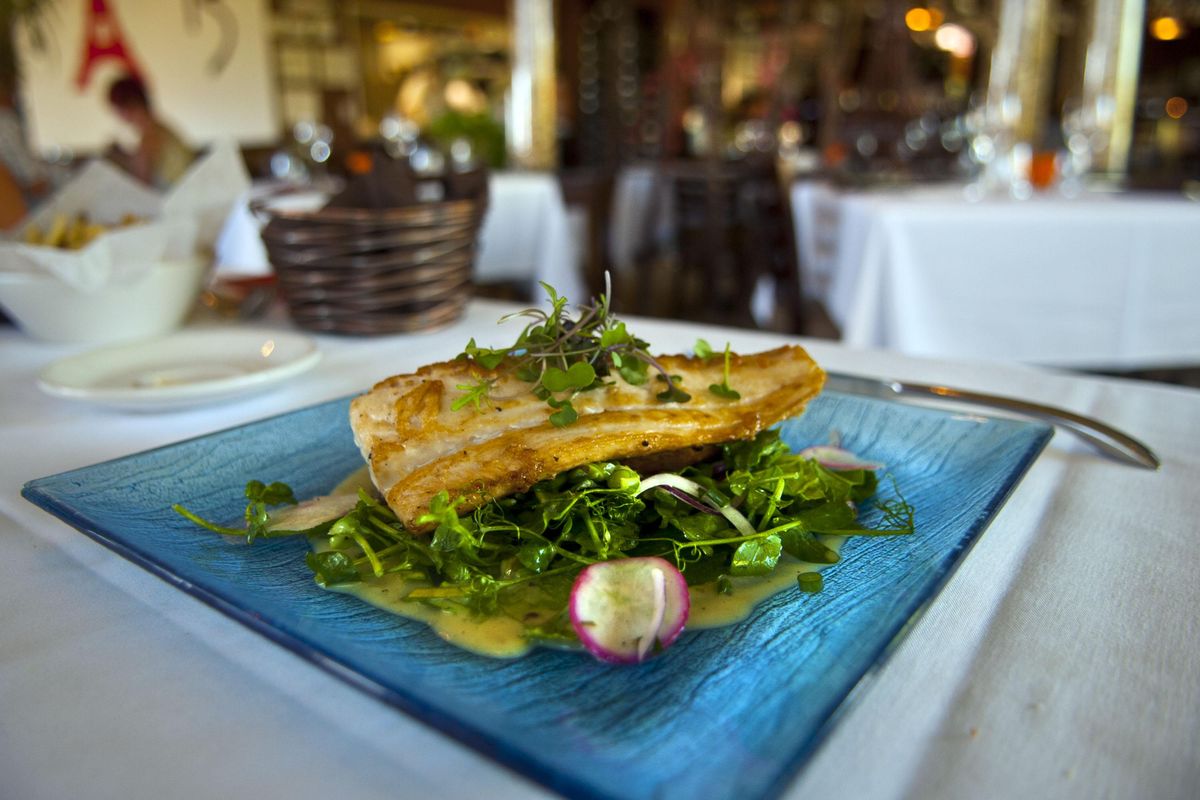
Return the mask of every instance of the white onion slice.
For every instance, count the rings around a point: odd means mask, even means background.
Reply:
[[[668,486],[705,501],[725,517],[742,536],[749,536],[757,533],[753,526],[745,516],[730,504],[719,505],[710,501],[709,494],[706,488],[696,482],[673,473],[661,473],[642,480],[637,494],[641,494],[649,489],[661,486]]]

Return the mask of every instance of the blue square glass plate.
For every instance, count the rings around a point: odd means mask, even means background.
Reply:
[[[178,502],[211,519],[237,519],[244,507],[243,488],[248,479],[285,480],[300,497],[325,493],[362,463],[346,421],[348,398],[32,482],[23,489],[24,497],[161,578],[364,690],[562,794],[596,798],[765,798],[780,794],[833,725],[855,687],[884,661],[910,623],[943,585],[1053,434],[1042,424],[956,413],[828,392],[817,398],[803,416],[783,423],[783,436],[793,448],[828,442],[833,431],[860,456],[884,462],[916,512],[917,532],[910,536],[850,539],[840,563],[825,571],[825,590],[815,595],[791,589],[762,603],[742,624],[686,633],[664,655],[639,666],[611,667],[578,652],[539,649],[517,660],[492,660],[449,646],[423,625],[317,587],[303,561],[303,540],[261,540],[250,546],[204,532],[177,516],[169,507]]]

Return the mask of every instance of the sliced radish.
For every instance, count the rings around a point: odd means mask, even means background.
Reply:
[[[306,532],[317,528],[325,523],[335,521],[354,509],[358,501],[358,496],[354,493],[345,493],[322,496],[305,501],[297,505],[285,507],[271,512],[269,516],[268,529],[272,531],[284,530]]]
[[[832,470],[875,470],[882,469],[885,465],[879,462],[870,461],[861,458],[851,451],[831,445],[821,445],[805,448],[799,455],[805,458],[815,460],[822,466]]]
[[[596,563],[588,566],[577,577],[570,596],[569,611],[573,627],[585,648],[599,659],[613,663],[639,663],[651,654],[672,644],[682,631],[689,615],[690,599],[685,578],[674,565],[659,557],[637,557]]]

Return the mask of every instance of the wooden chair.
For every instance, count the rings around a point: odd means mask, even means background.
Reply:
[[[584,282],[590,296],[596,296],[605,291],[605,276],[609,269],[608,246],[609,223],[614,187],[614,180],[611,171],[601,168],[579,168],[560,172],[559,177],[564,200],[568,206],[583,209],[587,222],[587,240],[581,243],[584,257],[582,265]],[[570,300],[581,302],[589,301],[588,297]]]
[[[707,322],[799,332],[805,320],[791,206],[772,162],[699,162],[678,162],[666,166],[666,177],[672,188],[677,274],[672,294],[673,316]],[[766,319],[756,316],[754,306],[755,290],[761,284],[770,287],[771,298]]]

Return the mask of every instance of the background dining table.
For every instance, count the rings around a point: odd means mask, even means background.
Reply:
[[[1018,200],[1006,193],[982,193],[976,185],[953,182],[868,188],[836,187],[819,179],[793,183],[791,193],[804,290],[826,308],[847,344],[936,357],[1002,359],[1074,368],[1139,369],[1191,365],[1200,361],[1200,204],[1177,193],[1082,191],[1068,195],[1054,188]]]
[[[956,385],[1052,403],[1101,418],[1142,438],[1163,457],[1160,471],[1140,470],[1101,456],[1062,431],[1053,438],[947,585],[908,629],[886,663],[858,688],[815,755],[785,791],[785,797],[908,798],[1194,798],[1200,779],[1200,550],[1195,544],[1200,512],[1200,392],[1171,386],[1083,376],[994,361],[920,358],[820,341],[801,341],[829,369]],[[12,328],[0,328],[0,546],[0,795],[16,798],[380,797],[510,798],[546,796],[545,789],[367,695],[132,564],[22,499],[24,482],[359,392],[380,378],[456,354],[469,338],[495,343],[493,322],[513,306],[476,300],[457,324],[435,332],[367,338],[316,336],[324,357],[312,371],[274,388],[216,405],[158,413],[129,413],[43,395],[36,377],[50,362],[85,348],[34,342]],[[658,351],[686,351],[699,335],[750,352],[789,340],[776,334],[631,319],[631,327]],[[289,328],[278,314],[267,324]]]

